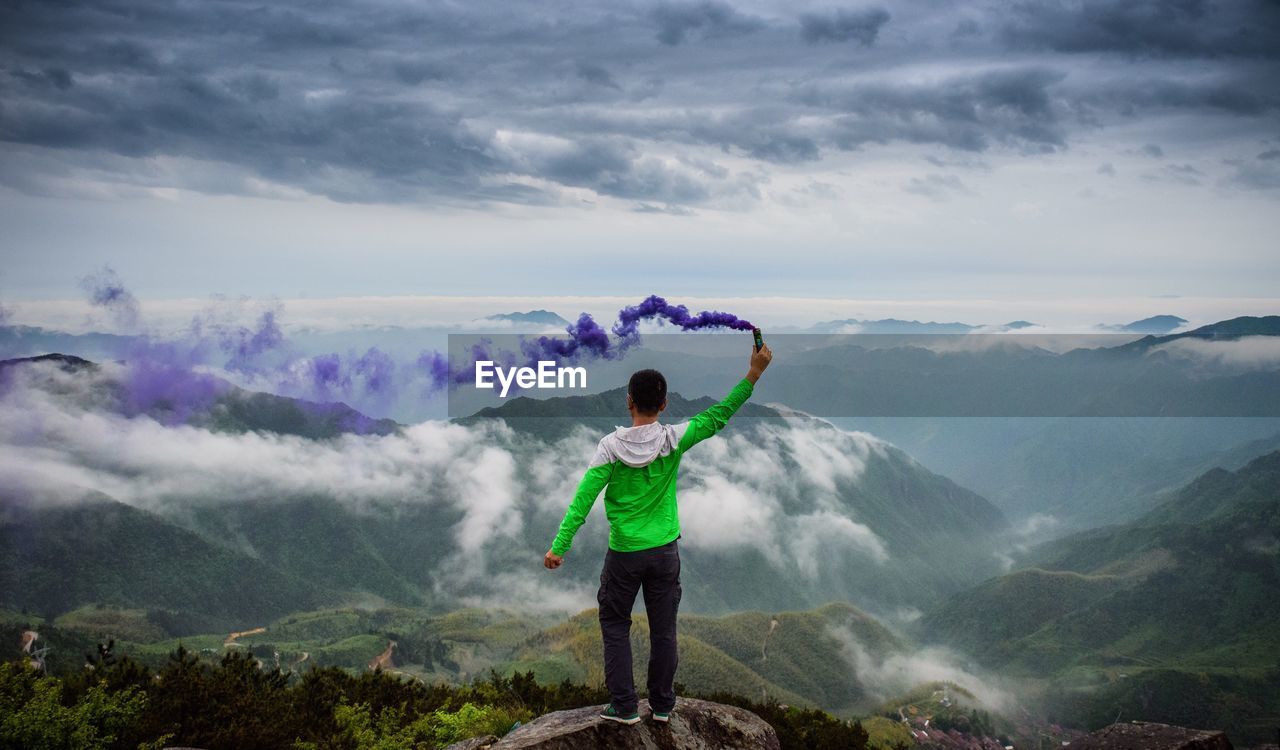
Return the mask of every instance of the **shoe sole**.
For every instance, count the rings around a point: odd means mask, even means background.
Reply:
[[[655,714],[652,717],[655,722],[662,723],[669,723],[670,719],[669,715],[665,717],[661,717]]]
[[[638,715],[632,718],[614,717],[612,716],[602,715],[599,717],[605,720],[627,725],[633,725],[639,723],[641,720]]]

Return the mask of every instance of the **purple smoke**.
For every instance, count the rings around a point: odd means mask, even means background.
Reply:
[[[260,314],[255,328],[220,326],[215,327],[214,332],[219,341],[219,348],[230,357],[225,367],[230,370],[241,371],[253,369],[252,361],[261,355],[282,348],[285,343],[285,337],[278,324],[277,318],[278,310],[267,310]]]
[[[627,349],[639,343],[639,323],[644,320],[657,320],[671,323],[684,330],[699,330],[711,328],[724,328],[734,330],[749,330],[753,327],[751,323],[730,313],[706,310],[692,315],[685,305],[671,305],[661,296],[651,295],[637,305],[622,308],[618,314],[618,321],[611,327],[617,342],[611,340],[607,332],[587,313],[581,314],[577,322],[565,328],[569,339],[544,337],[522,343],[522,350],[532,362],[551,359],[560,362],[578,362],[586,358],[616,359],[624,356]]]
[[[691,316],[687,307],[683,305],[672,305],[660,296],[652,295],[636,306],[626,307],[619,311],[618,322],[613,328],[614,334],[624,339],[638,335],[638,325],[642,320],[655,319],[665,320],[685,330],[698,330],[708,328],[725,328],[733,330],[752,330],[753,324],[730,313],[715,311],[703,311]]]
[[[146,414],[166,424],[182,423],[212,407],[218,399],[231,390],[230,384],[214,375],[197,370],[198,362],[193,359],[193,349],[171,343],[157,343],[141,337],[131,349],[119,387],[119,395],[124,413],[130,416]]]
[[[692,312],[686,307],[653,294],[636,305],[622,308],[609,329],[584,312],[558,336],[520,336],[516,352],[495,347],[492,339],[481,338],[453,361],[447,353],[423,350],[414,362],[399,362],[390,354],[375,347],[364,351],[306,356],[291,347],[280,325],[284,310],[278,303],[258,313],[252,325],[235,324],[229,311],[212,308],[193,319],[183,338],[159,341],[146,331],[134,337],[126,358],[126,372],[120,384],[126,413],[148,414],[167,422],[180,422],[213,408],[233,387],[217,375],[219,369],[251,389],[320,402],[342,401],[386,412],[408,388],[422,388],[422,398],[473,381],[476,361],[489,360],[501,367],[536,366],[541,360],[564,364],[620,359],[640,341],[640,323],[650,319],[688,331],[709,329],[748,330],[753,324],[732,314],[719,311]],[[138,323],[138,301],[111,267],[105,265],[100,271],[81,280],[91,304],[109,311],[118,323],[132,327]]]
[[[130,329],[137,325],[139,314],[139,307],[137,299],[123,284],[117,273],[109,266],[103,266],[99,271],[81,278],[79,283],[89,296],[88,301],[93,306],[105,309],[119,326]]]
[[[540,361],[553,361],[559,364],[569,364],[598,359],[621,359],[631,347],[640,343],[639,324],[645,320],[658,320],[688,331],[715,328],[735,330],[751,330],[753,324],[731,313],[716,311],[703,311],[692,315],[685,305],[673,305],[658,295],[651,295],[636,306],[625,307],[619,311],[617,322],[612,326],[613,337],[587,313],[582,313],[575,322],[566,327],[567,337],[540,336],[536,338],[521,337],[519,346],[523,365],[533,367]],[[505,367],[515,366],[517,358],[510,352],[495,354],[489,350],[490,340],[472,346],[465,361],[452,363],[440,353],[424,352],[418,359],[417,368],[426,373],[433,387],[439,389],[454,384],[468,382],[474,375],[475,362],[483,360],[494,361]]]

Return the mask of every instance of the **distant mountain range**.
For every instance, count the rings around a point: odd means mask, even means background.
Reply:
[[[1185,319],[1172,315],[1158,315],[1124,324],[1109,325],[1105,324],[1098,326],[1102,330],[1121,332],[1147,334],[1163,334],[1171,332],[1188,323]]]
[[[999,505],[933,472],[900,448],[764,402],[785,369],[774,371],[721,436],[689,453],[681,486],[688,684],[766,693],[836,710],[864,709],[879,699],[851,669],[850,649],[863,649],[884,673],[907,669],[916,648],[881,624],[910,624],[906,635],[954,650],[1003,675],[1049,685],[1049,707],[1077,723],[1111,720],[1117,709],[1148,719],[1239,727],[1246,737],[1280,709],[1280,556],[1280,437],[1269,420],[919,420],[898,443],[937,446],[948,472],[1002,491]],[[217,635],[269,625],[266,633],[244,638],[245,647],[323,663],[359,665],[397,639],[404,668],[425,678],[460,679],[490,667],[534,670],[542,679],[595,679],[598,631],[587,614],[565,621],[542,610],[589,607],[606,541],[600,507],[580,533],[563,569],[550,574],[538,565],[596,438],[622,421],[623,390],[549,399],[518,398],[450,424],[405,426],[366,417],[352,408],[245,391],[218,379],[198,381],[204,401],[137,403],[121,396],[122,365],[51,355],[0,362],[0,399],[14,417],[26,403],[40,403],[5,446],[40,475],[63,452],[83,462],[54,496],[6,483],[0,495],[0,625],[33,615],[68,629],[67,649],[105,622],[143,641],[157,659],[181,636],[218,651]],[[1028,377],[1036,364],[1071,357],[1133,361],[1184,333],[1081,354],[1018,350],[946,355],[921,349],[821,353],[838,382],[842,364],[865,374],[868,360],[956,375],[959,362],[982,370],[999,361]],[[327,477],[320,488],[239,493],[200,480],[201,460],[244,445],[281,457],[281,472]],[[1029,533],[1006,520],[1035,521],[1034,513],[1061,513],[1065,531],[1113,514],[1111,522],[1025,549]],[[136,503],[126,493],[147,478],[147,446],[154,447],[175,488],[161,502]],[[1225,342],[1280,329],[1280,317],[1215,324],[1201,338]],[[74,434],[113,414],[120,443],[138,450],[122,459]],[[714,402],[672,392],[666,419],[682,420]],[[354,489],[348,478],[398,480],[410,476],[408,495]],[[527,608],[526,615],[440,614],[476,605]],[[192,431],[202,436],[194,464],[174,456]],[[60,415],[73,428],[45,436],[45,422]],[[506,488],[490,476],[497,466],[516,494],[498,503]],[[889,421],[860,426],[892,435]],[[149,444],[127,433],[145,423]],[[671,382],[703,382],[677,372]]]
[[[1019,570],[982,583],[928,611],[916,626],[921,636],[956,647],[1007,673],[1060,677],[1090,692],[1076,696],[1077,711],[1090,716],[1140,713],[1150,721],[1199,716],[1202,724],[1256,730],[1280,705],[1280,557],[1280,454],[1279,450],[1255,459],[1236,472],[1215,468],[1184,486],[1158,507],[1128,523],[1092,529],[1046,543],[1028,552]]]
[[[554,312],[542,309],[523,312],[502,313],[488,316],[487,320],[504,321],[514,323],[547,327],[548,326],[562,328],[569,325],[569,321]]]
[[[330,438],[346,433],[387,435],[400,427],[392,420],[371,418],[342,403],[321,403],[246,390],[215,376],[187,371],[167,373],[169,391],[161,389],[145,400],[139,400],[116,375],[102,373],[97,363],[72,355],[49,354],[32,357],[0,360],[0,393],[19,371],[42,381],[38,387],[57,388],[47,375],[32,365],[52,365],[64,373],[83,376],[102,397],[96,403],[104,409],[131,415],[143,413],[167,424],[177,419],[185,424],[221,432],[246,432],[263,431],[315,439]]]
[[[15,510],[0,521],[0,552],[8,556],[0,605],[30,609],[51,617],[86,604],[182,609],[197,622],[230,626],[314,604],[336,604],[365,597],[411,605],[455,606],[482,583],[451,584],[459,530],[472,512],[443,482],[423,484],[420,501],[408,503],[371,497],[355,501],[323,492],[241,500],[197,490],[169,498],[161,509],[141,510],[94,492],[81,503],[39,503],[12,496]],[[818,420],[788,417],[753,402],[720,437],[685,459],[686,606],[690,611],[723,612],[755,607],[795,609],[843,598],[884,613],[925,604],[999,571],[1006,540],[1004,516],[985,499],[924,468],[901,451],[867,436],[850,435]],[[572,400],[518,400],[452,428],[484,432],[487,449],[508,455],[517,475],[546,471],[548,462],[563,462],[564,482],[575,482],[591,451],[587,437],[613,428],[624,395],[619,391],[592,396],[598,418],[584,418]],[[395,424],[351,417],[346,407],[248,393],[225,384],[205,408],[187,413],[183,423],[231,436],[256,432],[325,441],[357,432],[394,441],[385,451],[409,450]],[[517,486],[520,535],[483,553],[495,596],[501,596],[503,575],[529,576],[559,524],[572,484],[559,485],[560,498],[544,498],[537,484]],[[67,380],[39,375],[51,368],[84,382],[74,393],[101,391],[89,400],[92,410],[113,408],[111,376],[83,359],[8,361],[0,371],[62,403]],[[605,545],[600,508],[578,537],[568,565],[554,582],[570,591],[592,590]],[[669,419],[684,418],[713,403],[708,399],[686,400],[672,393]],[[184,583],[179,588],[128,583],[166,576],[170,566]],[[233,595],[246,584],[234,570],[248,571],[263,597]],[[175,415],[162,405],[155,416],[165,422]],[[28,543],[50,552],[29,555]]]

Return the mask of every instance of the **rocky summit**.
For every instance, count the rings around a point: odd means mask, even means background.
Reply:
[[[744,709],[696,699],[681,699],[669,723],[663,724],[652,721],[647,700],[641,700],[639,711],[643,719],[639,724],[628,726],[599,719],[600,706],[559,711],[544,715],[517,729],[501,739],[477,738],[452,746],[449,750],[777,750],[780,742],[773,728],[754,714]]]
[[[1224,733],[1220,731],[1194,729],[1152,722],[1131,721],[1127,723],[1115,723],[1073,741],[1067,746],[1068,750],[1232,750],[1232,745]]]

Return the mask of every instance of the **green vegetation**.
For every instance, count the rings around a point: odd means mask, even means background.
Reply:
[[[920,630],[926,637],[956,646],[1006,674],[1045,678],[1054,684],[1046,705],[1066,723],[1094,727],[1121,715],[1183,724],[1229,728],[1238,743],[1266,739],[1261,728],[1280,712],[1280,627],[1280,504],[1280,455],[1279,451],[1256,459],[1237,472],[1212,470],[1173,494],[1160,507],[1133,522],[1091,530],[1056,540],[1032,552],[1033,567],[993,579],[956,596],[921,619]]]
[[[567,682],[556,685],[540,684],[530,673],[501,677],[496,673],[462,686],[432,685],[379,672],[355,676],[334,667],[316,667],[299,676],[262,668],[250,654],[232,651],[212,665],[178,647],[157,671],[114,653],[113,644],[106,644],[86,668],[61,678],[43,676],[18,661],[0,665],[0,748],[62,749],[76,748],[148,750],[163,745],[203,747],[212,750],[259,748],[387,750],[428,750],[476,735],[503,735],[517,724],[551,711],[607,702],[604,691]],[[867,734],[858,723],[840,720],[820,711],[785,707],[771,701],[758,702],[732,694],[720,693],[701,697],[750,709],[775,727],[786,750],[861,750],[867,746]]]
[[[301,674],[315,666],[333,666],[360,673],[394,641],[391,671],[432,682],[463,683],[492,671],[504,676],[531,671],[543,683],[578,682],[597,685],[603,682],[600,633],[594,609],[564,620],[500,610],[461,610],[440,615],[408,608],[322,610],[295,613],[239,633],[211,633],[137,641],[125,637],[155,633],[153,622],[138,611],[87,607],[39,629],[42,645],[50,646],[49,668],[62,675],[79,669],[99,638],[115,638],[116,652],[154,669],[162,668],[171,652],[181,647],[211,664],[230,652],[245,654],[283,672]],[[713,692],[731,685],[736,693],[852,715],[873,707],[844,652],[851,641],[877,659],[905,652],[907,645],[867,614],[847,604],[834,603],[812,611],[775,613],[745,612],[719,617],[680,615],[680,680],[694,692]],[[647,618],[637,613],[633,627],[634,673],[644,675],[649,652]],[[17,619],[0,627],[0,657],[17,658],[21,633],[29,624]]]
[[[61,750],[65,748],[96,750],[120,746],[117,739],[139,721],[146,704],[145,693],[133,686],[113,691],[101,685],[90,686],[69,706],[63,699],[63,683],[56,678],[44,677],[21,663],[0,663],[0,747],[30,750]],[[168,739],[167,735],[157,739],[155,746]]]

